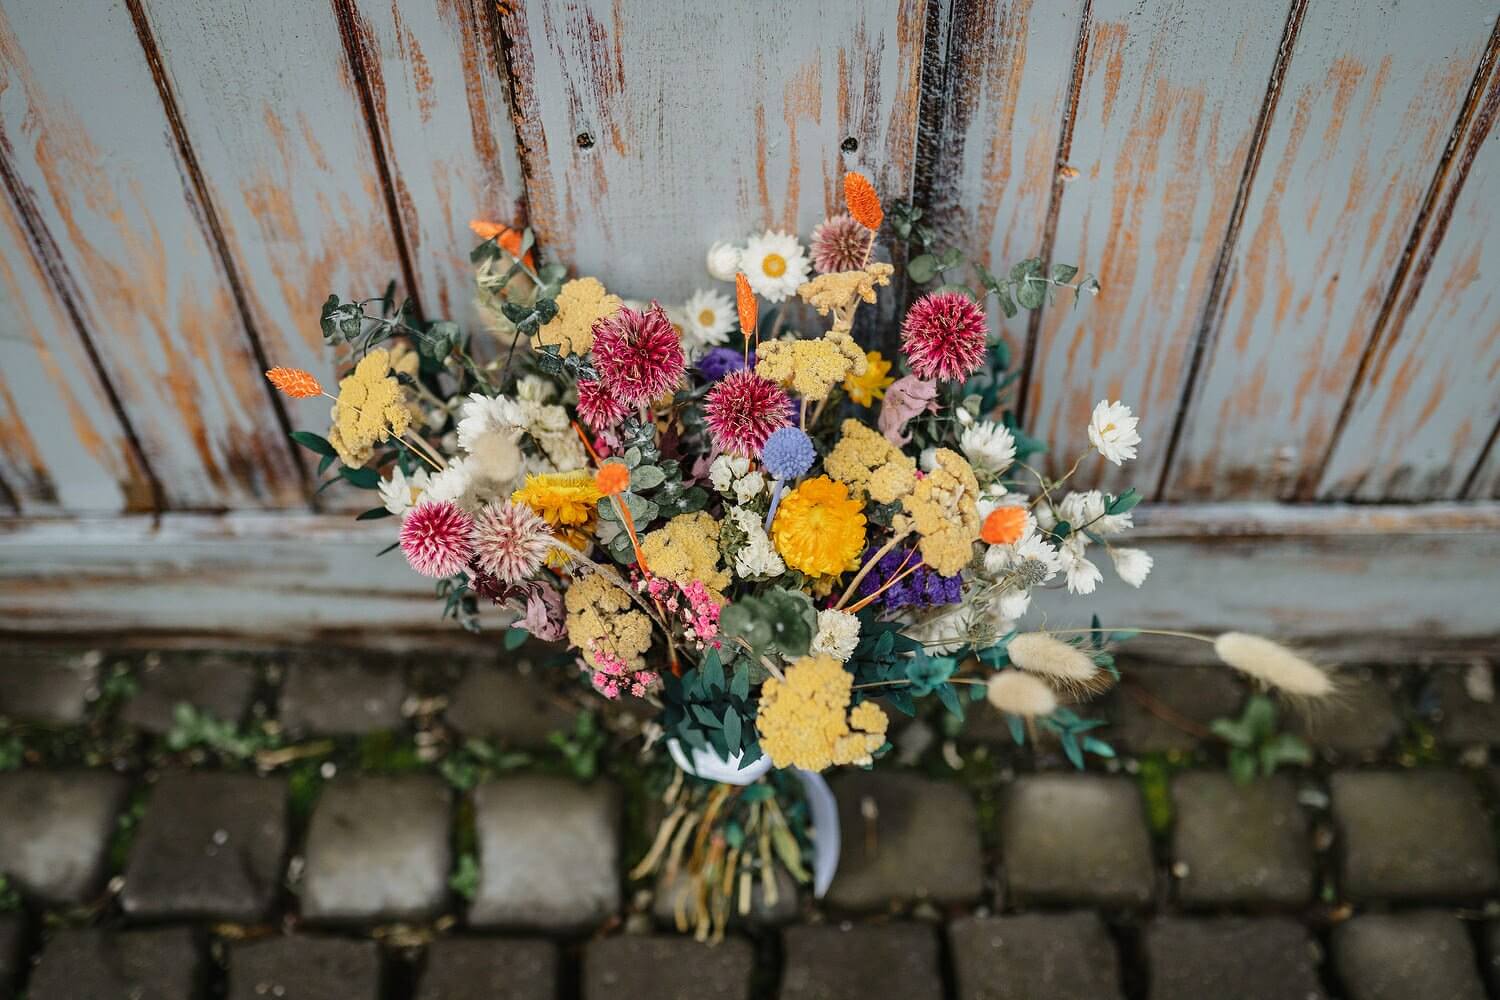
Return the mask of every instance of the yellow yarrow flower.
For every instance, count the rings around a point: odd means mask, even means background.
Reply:
[[[794,767],[817,771],[839,764],[868,764],[874,751],[884,744],[889,720],[878,706],[866,700],[849,712],[853,677],[833,656],[803,656],[785,670],[785,680],[768,679],[762,687],[756,721],[761,747],[777,768]]]
[[[850,497],[848,487],[824,475],[804,481],[783,497],[772,526],[772,537],[776,547],[788,566],[810,576],[835,576],[855,566],[864,547],[866,522],[861,502]]]
[[[344,464],[354,468],[362,467],[373,457],[375,445],[389,437],[400,437],[409,428],[412,416],[402,386],[391,374],[391,356],[384,348],[377,348],[364,355],[351,374],[340,381],[339,394],[332,413],[333,424],[327,437]]]
[[[977,479],[969,463],[950,449],[938,449],[934,455],[936,468],[917,483],[915,489],[901,501],[920,539],[918,547],[924,563],[940,574],[950,576],[960,573],[973,556],[973,544],[979,539],[982,523],[977,511],[976,500],[979,489]]]
[[[580,651],[585,661],[596,670],[599,665],[596,654],[605,653],[622,661],[632,670],[645,669],[645,654],[651,645],[651,623],[649,618],[635,607],[629,595],[598,573],[590,572],[575,581],[565,592],[566,624],[569,644]]]
[[[552,320],[540,327],[532,337],[533,347],[557,346],[563,355],[587,353],[592,348],[594,323],[617,313],[623,304],[620,298],[607,292],[603,284],[593,277],[583,277],[563,283],[556,300],[557,313]]]
[[[512,502],[523,503],[549,523],[557,537],[575,550],[582,551],[588,546],[597,517],[597,505],[602,496],[590,471],[582,469],[568,472],[533,474],[527,476],[524,486],[512,492]],[[548,559],[554,564],[561,560],[555,549]]]
[[[892,363],[885,360],[878,351],[871,351],[866,354],[867,361],[866,372],[862,375],[846,375],[843,386],[850,399],[861,406],[869,407],[884,397],[885,389],[896,381],[888,375],[892,367]]]
[[[826,398],[832,389],[850,375],[863,376],[867,363],[866,355],[847,333],[831,332],[820,339],[763,341],[757,349],[756,374],[788,387],[806,400],[818,401]]]
[[[675,516],[662,527],[645,534],[641,539],[641,550],[651,574],[685,585],[694,580],[702,582],[720,603],[724,603],[724,591],[730,586],[731,576],[728,570],[720,568],[719,536],[721,527],[716,519],[704,512],[695,512]]]
[[[861,497],[867,494],[877,503],[891,503],[911,493],[916,484],[916,465],[914,460],[876,430],[853,419],[846,419],[841,426],[841,437],[824,460],[824,470],[830,476],[848,485],[854,495]]]

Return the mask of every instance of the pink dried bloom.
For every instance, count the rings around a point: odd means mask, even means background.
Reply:
[[[699,649],[711,646],[718,649],[721,644],[717,637],[721,608],[704,583],[697,580],[692,580],[681,586],[682,593],[689,601],[689,611],[684,632],[686,638],[696,643]]]
[[[507,584],[515,584],[533,575],[540,567],[551,546],[551,532],[546,521],[525,504],[504,501],[484,507],[474,520],[473,553],[478,568]]]
[[[562,639],[565,634],[565,619],[566,615],[563,596],[557,589],[543,582],[526,599],[525,611],[520,625],[530,634],[541,641],[554,642]]]
[[[400,547],[413,569],[425,576],[439,578],[451,576],[464,571],[473,555],[475,522],[472,517],[451,501],[426,501],[407,512],[403,520],[399,538]]]
[[[828,273],[857,270],[865,266],[871,233],[862,226],[849,214],[842,213],[829,218],[814,228],[811,235],[811,260],[819,273]]]
[[[966,378],[980,367],[984,360],[987,325],[984,310],[961,291],[930,293],[917,300],[908,312],[902,327],[902,349],[913,372],[921,379],[958,381]]]
[[[705,400],[705,416],[714,444],[722,451],[749,457],[757,455],[772,432],[790,423],[790,401],[785,391],[774,382],[746,368],[726,375],[710,391]]]
[[[616,427],[629,411],[627,404],[619,395],[606,391],[598,379],[590,379],[577,382],[578,401],[577,412],[587,425],[597,433],[607,431]]]
[[[598,321],[593,328],[593,359],[604,390],[617,395],[628,405],[646,403],[674,388],[681,379],[685,370],[685,360],[679,336],[659,303],[653,302],[650,308],[641,313],[624,306],[611,316]]]
[[[590,679],[595,690],[610,700],[616,700],[622,693],[627,692],[636,697],[644,697],[650,686],[659,680],[659,676],[655,671],[641,670],[631,672],[623,660],[594,646],[591,651],[596,667]]]

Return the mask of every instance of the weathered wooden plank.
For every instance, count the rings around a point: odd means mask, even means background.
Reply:
[[[55,294],[28,247],[20,226],[8,205],[0,208],[0,427],[0,476],[21,511],[29,515],[152,509],[154,500],[151,484],[64,307]]]
[[[502,59],[484,0],[427,0],[397,4],[379,0],[352,0],[349,5],[379,131],[387,157],[397,205],[422,303],[430,317],[449,317],[471,325],[477,321],[468,253],[476,241],[467,224],[476,217],[516,225],[524,219],[524,192]]]
[[[1312,4],[1304,17],[1231,264],[1227,294],[1212,337],[1208,358],[1187,417],[1166,493],[1176,499],[1289,497],[1321,462],[1419,211],[1487,39],[1474,29],[1494,11],[1489,0],[1455,2],[1437,19],[1430,8],[1363,0],[1345,4]]]
[[[74,306],[171,505],[179,507],[260,506],[298,501],[302,491],[299,476],[233,303],[230,287],[211,248],[202,206],[182,182],[183,167],[131,18],[123,6],[37,4],[5,0],[0,18],[0,128],[9,192],[33,236],[49,279]]]
[[[1322,646],[1357,640],[1360,654],[1409,662],[1414,635],[1428,652],[1446,643],[1493,644],[1500,636],[1500,618],[1491,602],[1479,600],[1500,558],[1500,508],[1498,504],[1286,507],[1266,503],[1142,507],[1137,539],[1157,558],[1152,576],[1139,591],[1108,579],[1088,601],[1048,592],[1037,603],[1034,619],[1055,625],[1084,624],[1094,611],[1107,623],[1202,630],[1243,629]],[[456,632],[431,596],[430,582],[415,576],[396,554],[375,558],[394,531],[392,522],[362,524],[329,515],[245,513],[218,516],[170,514],[158,523],[148,518],[71,519],[54,523],[0,519],[0,633],[59,634],[99,631],[266,637],[285,641],[338,632],[371,641],[403,632]],[[1174,647],[1202,660],[1202,648]]]
[[[1388,325],[1353,392],[1348,417],[1323,470],[1316,494],[1322,499],[1415,500],[1459,497],[1474,467],[1481,461],[1500,413],[1500,295],[1493,280],[1500,258],[1494,237],[1500,219],[1500,144],[1492,133],[1500,107],[1500,60],[1495,60],[1476,92],[1477,103],[1442,183],[1422,247]]]
[[[805,240],[813,225],[842,205],[841,175],[852,168],[870,174],[886,197],[910,195],[915,150],[925,0],[853,0],[835,5],[705,4],[684,0],[630,6],[607,0],[545,0],[503,5],[532,221],[545,245],[580,273],[593,274],[623,294],[679,300],[707,283],[702,254],[714,240],[738,240],[759,226],[796,230]],[[857,143],[856,153],[841,150],[849,138]]]
[[[1079,175],[1063,188],[1052,259],[1074,263],[1099,275],[1104,293],[1075,309],[1064,299],[1043,313],[1028,391],[1027,415],[1030,429],[1052,443],[1050,463],[1059,472],[1088,446],[1086,429],[1090,410],[1100,398],[1122,399],[1142,417],[1140,461],[1118,470],[1095,457],[1082,464],[1080,480],[1116,489],[1133,483],[1148,493],[1157,482],[1210,285],[1252,143],[1266,84],[1278,50],[1286,10],[1261,4],[1224,4],[1203,0],[1142,4],[1121,0],[1100,0],[1093,4],[1086,63],[1077,105],[1069,164]]]
[[[1500,499],[1500,420],[1491,431],[1489,440],[1479,463],[1471,474],[1469,482],[1463,494],[1466,499]]]

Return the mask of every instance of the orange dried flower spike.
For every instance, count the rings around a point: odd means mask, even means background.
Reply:
[[[482,240],[496,239],[499,246],[515,257],[519,257],[522,241],[522,232],[505,225],[478,219],[470,220],[469,227]],[[535,268],[533,254],[529,250],[522,261],[528,268]]]
[[[754,331],[758,320],[758,305],[757,300],[744,273],[740,272],[735,275],[736,287],[736,298],[739,322],[742,333],[748,338]]]
[[[879,229],[883,220],[883,210],[879,197],[870,181],[861,174],[849,171],[845,176],[844,185],[846,206],[851,216],[861,225],[873,232]]]
[[[275,367],[264,374],[276,389],[291,398],[309,398],[321,395],[324,391],[317,379],[310,373],[302,369],[281,367]]]
[[[1011,544],[1019,540],[1026,523],[1026,509],[1021,507],[1010,506],[997,508],[988,515],[982,524],[980,536],[983,541],[990,544]]]

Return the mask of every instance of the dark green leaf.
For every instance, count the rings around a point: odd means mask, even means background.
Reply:
[[[372,508],[361,513],[355,519],[361,521],[375,520],[393,516],[391,511],[383,507]]]
[[[932,280],[938,272],[938,259],[931,254],[921,254],[911,259],[907,265],[907,274],[910,279],[919,284],[924,284]]]
[[[377,489],[381,478],[374,470],[366,468],[351,468],[346,466],[340,468],[339,474],[344,480],[361,489]]]
[[[738,751],[741,741],[742,720],[739,713],[731,706],[725,710],[722,721],[725,741],[731,752]]]
[[[524,628],[516,627],[511,627],[505,632],[503,643],[506,651],[513,651],[519,648],[526,642],[530,635]]]
[[[1052,270],[1052,280],[1064,284],[1071,282],[1078,272],[1078,267],[1066,264],[1054,264]]]
[[[310,432],[298,430],[290,433],[291,439],[303,447],[317,454],[324,456],[336,456],[337,452],[330,442],[321,436]]]

